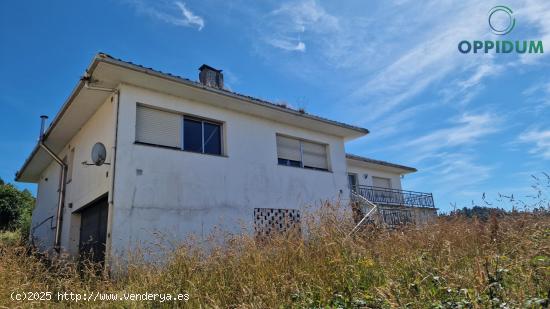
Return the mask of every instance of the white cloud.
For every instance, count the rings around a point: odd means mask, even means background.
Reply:
[[[179,21],[183,25],[190,25],[190,26],[194,25],[198,27],[198,30],[200,30],[204,27],[205,23],[203,18],[194,14],[194,13],[189,10],[183,2],[175,2],[175,3],[179,8],[181,11],[181,13],[184,18]]]
[[[306,44],[302,37],[334,30],[338,28],[338,19],[328,13],[314,0],[304,0],[300,1],[286,3],[269,13],[264,19],[266,23],[260,30],[263,38],[265,42],[274,47],[288,51],[306,52]]]
[[[502,119],[498,116],[488,113],[479,114],[464,114],[454,120],[451,126],[436,130],[399,145],[399,149],[407,149],[406,154],[411,162],[421,166],[422,176],[418,177],[411,184],[419,186],[415,189],[422,190],[421,186],[428,183],[437,190],[439,194],[459,194],[468,190],[478,190],[477,185],[490,178],[495,166],[479,163],[478,154],[473,150],[473,146],[489,135],[500,130]]]
[[[529,153],[546,159],[550,159],[550,129],[546,130],[533,129],[522,132],[518,138],[518,142],[528,144],[532,144],[532,147],[529,151]]]
[[[550,2],[542,0],[526,0],[525,2],[515,13],[519,18],[535,26],[538,30],[538,34],[529,39],[542,40],[544,47],[548,48],[550,45]],[[549,55],[546,50],[545,53],[536,55],[532,54],[525,54],[521,56],[521,60],[522,64],[536,64]]]
[[[372,121],[391,113],[406,104],[413,104],[409,101],[437,82],[449,77],[454,79],[453,83],[447,85],[441,90],[444,94],[444,101],[452,100],[464,93],[468,94],[486,77],[496,72],[491,56],[483,57],[478,57],[474,55],[463,55],[458,52],[457,45],[461,40],[473,38],[482,39],[489,36],[485,22],[486,9],[483,3],[474,2],[457,7],[444,3],[430,2],[426,4],[433,14],[419,16],[424,22],[420,24],[411,23],[416,32],[407,37],[401,36],[399,31],[394,34],[396,40],[401,40],[400,53],[396,53],[383,68],[373,75],[369,75],[353,94],[352,99],[370,98],[362,109],[369,112],[363,121],[367,122]],[[383,43],[378,50],[392,50],[394,46]],[[407,15],[415,11],[403,14]]]
[[[547,108],[550,104],[550,82],[546,81],[534,84],[530,86],[522,92],[525,98],[525,103],[532,104],[534,105],[534,109],[531,105],[528,109],[538,113]]]
[[[469,153],[454,153],[444,152],[436,155],[433,159],[432,164],[428,167],[423,169],[423,172],[438,175],[432,182],[440,186],[448,188],[452,190],[463,190],[464,188],[473,186],[490,178],[493,167],[480,164],[475,162],[475,157]]]
[[[487,13],[492,5],[485,2],[467,0],[459,5],[437,0],[425,1],[418,5],[401,1],[391,1],[380,3],[350,3],[369,13],[341,9],[337,6],[330,6],[314,0],[297,0],[283,3],[262,18],[261,32],[263,41],[272,46],[285,50],[301,52],[308,51],[308,58],[300,57],[300,70],[295,70],[296,65],[289,58],[281,67],[310,80],[311,75],[323,74],[330,70],[346,76],[341,81],[342,87],[350,95],[342,98],[347,113],[352,112],[357,117],[356,124],[371,127],[400,111],[418,103],[414,99],[428,91],[430,96],[440,96],[439,103],[466,107],[484,88],[484,83],[488,78],[500,75],[513,63],[518,68],[521,64],[521,57],[500,57],[493,55],[463,55],[458,52],[457,45],[461,40],[499,39],[488,30]],[[515,31],[536,29],[543,40],[550,35],[550,2],[537,0],[515,0],[510,3],[522,27],[517,27]],[[409,112],[409,119],[414,119],[415,115]]]
[[[205,25],[205,22],[203,18],[194,14],[190,9],[188,9],[184,2],[177,1],[173,2],[158,1],[156,2],[148,2],[144,0],[130,0],[129,3],[132,4],[138,13],[145,15],[176,26],[192,27],[196,27],[199,31],[203,29]],[[171,11],[179,8],[179,12],[176,14]]]
[[[282,49],[288,51],[294,51],[305,52],[306,48],[306,47],[305,43],[300,41],[296,42],[293,42],[289,40],[279,39],[268,39],[267,42],[271,45],[280,49]]]
[[[419,154],[418,159],[434,154],[440,150],[459,146],[470,145],[476,143],[482,138],[488,135],[496,132],[500,129],[501,119],[497,115],[487,113],[481,114],[464,114],[454,121],[453,126],[436,130],[407,142],[404,146],[408,148],[413,149]]]

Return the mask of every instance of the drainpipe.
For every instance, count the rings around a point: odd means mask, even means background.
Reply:
[[[108,204],[107,232],[106,246],[105,251],[105,261],[104,265],[105,269],[109,271],[111,266],[111,261],[112,247],[111,249],[112,241],[112,228],[114,209],[115,182],[116,170],[116,164],[118,132],[119,115],[120,105],[120,92],[117,88],[114,91],[114,96],[116,97],[114,102],[116,105],[114,108],[115,111],[114,120],[113,153],[110,165],[111,169],[110,173],[111,177],[110,190]]]
[[[44,142],[44,138],[45,122],[48,117],[45,115],[40,116],[41,120],[41,126],[39,138],[39,146],[59,164],[61,168],[61,175],[59,191],[57,212],[56,223],[56,228],[54,245],[54,249],[58,254],[60,251],[61,236],[62,226],[62,222],[63,210],[65,195],[65,178],[67,166],[63,160],[56,155],[50,148],[46,146]]]

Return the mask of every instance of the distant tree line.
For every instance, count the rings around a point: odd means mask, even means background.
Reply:
[[[464,216],[470,218],[475,217],[484,220],[486,220],[492,216],[501,216],[515,213],[526,212],[537,214],[546,215],[550,215],[550,208],[544,207],[534,207],[528,211],[519,211],[515,209],[508,211],[502,208],[491,207],[483,206],[479,206],[475,205],[477,206],[459,208],[452,211],[448,214],[444,214],[443,216]]]

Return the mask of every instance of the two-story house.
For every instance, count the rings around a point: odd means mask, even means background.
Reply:
[[[198,82],[147,68],[100,53],[94,59],[50,125],[41,132],[39,142],[16,175],[16,181],[38,183],[37,201],[32,220],[31,238],[38,248],[47,251],[53,249],[75,256],[92,251],[94,260],[124,256],[130,250],[156,242],[158,235],[177,241],[192,235],[199,238],[207,237],[215,227],[238,234],[244,226],[260,235],[299,226],[301,213],[305,205],[315,205],[323,201],[349,201],[351,192],[402,213],[417,210],[434,215],[432,195],[401,190],[401,175],[417,170],[408,167],[346,154],[344,142],[367,135],[366,129],[326,119],[293,109],[229,91],[224,89],[222,72],[205,65],[201,66]]]

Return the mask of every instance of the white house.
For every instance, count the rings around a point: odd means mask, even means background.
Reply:
[[[35,244],[42,250],[56,249],[74,256],[91,250],[97,260],[119,256],[139,245],[155,242],[158,234],[177,240],[188,236],[205,237],[217,226],[228,232],[240,232],[243,225],[255,229],[258,234],[299,226],[302,207],[324,201],[349,200],[351,188],[358,195],[402,212],[419,209],[435,214],[431,194],[401,191],[400,175],[416,171],[412,168],[352,155],[345,155],[345,142],[366,135],[369,130],[330,120],[223,89],[223,74],[219,71],[203,64],[200,69],[200,83],[131,63],[100,53],[93,60],[86,72],[47,129],[42,133],[37,145],[16,175],[16,181],[38,183],[37,202],[33,215],[31,236]]]

